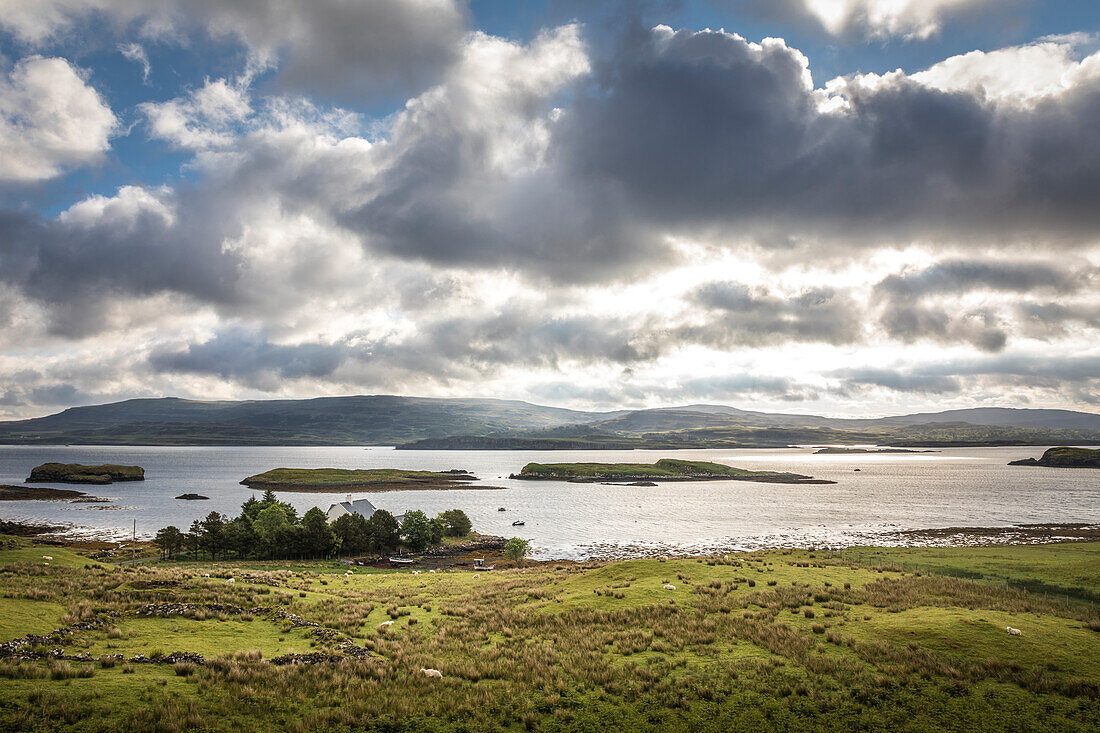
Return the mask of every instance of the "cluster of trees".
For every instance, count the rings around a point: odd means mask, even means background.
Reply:
[[[231,519],[214,511],[202,519],[195,520],[186,534],[172,525],[157,531],[155,540],[164,557],[170,558],[187,551],[197,558],[207,554],[211,560],[234,558],[298,559],[331,557],[337,554],[391,553],[403,545],[416,552],[441,542],[444,536],[467,536],[473,528],[470,520],[461,509],[445,511],[433,519],[419,511],[408,512],[401,523],[387,510],[377,510],[369,519],[358,514],[343,515],[330,524],[324,512],[314,506],[300,518],[290,504],[278,501],[273,492],[268,489],[260,499],[251,496],[242,506],[241,515]]]

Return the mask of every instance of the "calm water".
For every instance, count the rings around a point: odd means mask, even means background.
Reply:
[[[355,493],[396,514],[418,508],[430,514],[455,507],[465,510],[480,532],[531,539],[539,558],[635,554],[653,550],[692,551],[798,545],[868,543],[897,530],[1042,522],[1100,522],[1100,471],[1006,466],[1010,459],[1041,455],[1043,447],[947,449],[935,454],[812,455],[813,449],[675,451],[676,458],[717,461],[747,468],[796,472],[837,481],[835,485],[786,485],[740,482],[673,483],[647,488],[507,480],[527,462],[620,461],[651,462],[671,454],[667,451],[397,451],[383,447],[130,447],[0,446],[0,483],[20,484],[34,466],[47,461],[143,465],[147,481],[75,488],[114,499],[110,504],[76,504],[60,502],[0,502],[0,518],[61,523],[98,536],[129,536],[136,520],[138,535],[148,536],[169,523],[186,530],[193,520],[213,510],[235,516],[252,491],[237,483],[244,477],[276,467],[402,468],[439,470],[457,468],[472,470],[484,483],[505,489]],[[302,512],[315,505],[325,509],[346,495],[282,493],[280,497]],[[173,498],[185,491],[210,496],[210,501],[181,501]],[[517,518],[526,521],[524,528],[510,526]]]

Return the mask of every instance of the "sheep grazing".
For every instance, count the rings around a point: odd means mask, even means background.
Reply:
[[[675,590],[676,588],[674,585],[665,583],[662,587],[666,590]]]
[[[211,577],[210,574],[211,573],[204,573],[203,576],[204,578],[208,578]]]
[[[224,582],[227,584],[235,584],[235,578],[229,578]]]
[[[393,625],[394,621],[393,620],[390,620],[382,622],[378,625],[379,630],[380,629]]]
[[[426,677],[431,678],[442,679],[443,675],[438,669],[421,668],[421,673],[423,673]]]
[[[1006,630],[1009,635],[1014,635],[1018,636],[1023,634],[1020,629],[1014,628],[1010,626],[1006,626]]]
[[[54,559],[53,557],[48,555],[44,555],[43,557],[42,555],[42,559],[47,561],[51,561]]]

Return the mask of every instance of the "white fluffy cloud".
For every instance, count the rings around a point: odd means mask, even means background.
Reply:
[[[938,34],[947,22],[958,17],[985,11],[1009,9],[1020,4],[1017,0],[746,0],[748,5],[765,15],[808,19],[833,37],[855,37],[880,40],[895,37],[906,39],[926,39]]]
[[[0,76],[0,180],[27,182],[43,180],[57,176],[66,168],[97,162],[109,148],[109,138],[116,128],[117,120],[109,107],[80,71],[64,59],[33,56],[20,60],[7,75]]]

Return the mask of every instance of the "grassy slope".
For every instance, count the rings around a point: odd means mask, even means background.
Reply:
[[[349,577],[332,565],[205,565],[143,568],[100,566],[72,569],[79,558],[64,554],[65,568],[29,562],[59,550],[22,546],[0,552],[0,611],[6,637],[43,629],[24,604],[33,602],[80,616],[167,600],[281,607],[331,628],[377,655],[374,661],[283,668],[231,655],[258,648],[265,659],[282,652],[327,649],[305,630],[258,615],[211,614],[205,619],[120,617],[108,628],[76,633],[65,648],[70,653],[199,651],[214,662],[194,672],[156,665],[98,668],[91,679],[41,679],[46,663],[1,667],[0,729],[102,730],[371,729],[505,730],[676,729],[897,730],[1090,730],[1100,715],[1100,634],[1088,627],[1100,621],[1098,609],[1077,601],[1033,594],[992,581],[1046,577],[1049,581],[1095,588],[1100,580],[1100,544],[946,550],[864,548],[843,556],[803,551],[774,551],[700,560],[641,560],[580,566],[565,564],[489,573],[419,574],[359,570]],[[933,568],[986,574],[980,581],[928,574]],[[417,673],[421,666],[442,669],[444,680],[429,681]],[[1007,624],[1025,631],[1019,638],[1005,634]],[[237,578],[232,586],[203,572]]]
[[[712,462],[661,459],[652,464],[612,463],[560,463],[550,464],[530,463],[524,466],[520,473],[521,476],[542,476],[592,478],[626,476],[639,477],[668,478],[700,476],[737,476],[774,474],[768,471],[750,471]]]

